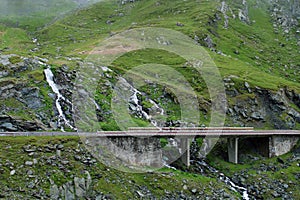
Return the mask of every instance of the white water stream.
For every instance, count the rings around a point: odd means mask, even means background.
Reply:
[[[219,179],[228,185],[229,185],[230,189],[236,192],[242,192],[242,194],[243,200],[250,200],[247,189],[243,187],[241,187],[235,184],[230,178],[226,176],[222,173],[221,173],[217,170],[214,168],[210,166],[204,161],[203,160],[201,161],[196,161],[196,162],[198,165],[206,167],[210,172],[214,173],[220,173],[217,175],[219,175]]]
[[[226,177],[225,175],[221,173],[220,176],[220,180],[224,181],[228,186],[229,184],[232,190],[237,192],[237,190],[239,190],[243,192],[243,198],[244,200],[248,200],[250,199],[246,188],[238,186],[231,181],[230,178]]]
[[[158,122],[150,115],[144,110],[138,99],[138,95],[142,95],[142,93],[132,86],[127,80],[122,77],[121,77],[118,79],[122,82],[123,86],[127,88],[132,94],[129,100],[130,103],[135,104],[132,106],[136,107],[134,109],[138,112],[140,112],[142,117],[145,119],[150,121],[153,126],[158,127]],[[164,109],[159,106],[156,102],[150,99],[149,98],[149,102],[158,110],[160,110],[159,114],[162,115],[164,115]]]
[[[45,76],[46,76],[46,80],[54,93],[56,94],[56,98],[55,103],[59,116],[57,117],[59,118],[58,123],[60,125],[63,123],[69,127],[73,130],[75,130],[77,129],[73,127],[70,122],[66,117],[62,109],[62,107],[60,103],[61,100],[63,100],[69,103],[71,103],[64,97],[63,96],[60,92],[58,88],[58,87],[54,81],[54,76],[49,66],[48,68],[44,70]],[[61,125],[61,130],[64,131],[63,125],[62,127]]]
[[[54,81],[54,76],[50,68],[48,66],[48,68],[44,70],[45,75],[48,83],[52,90],[56,95],[56,99],[55,103],[59,114],[59,123],[60,125],[61,121],[66,125],[70,127],[71,129],[76,130],[70,123],[66,118],[61,106],[60,101],[61,100],[68,101],[66,102],[70,103],[60,92],[58,88],[59,88]],[[138,96],[137,95],[142,93],[135,88],[129,83],[128,84],[127,80],[121,77],[120,79],[125,87],[131,91],[132,93],[131,98],[130,96],[130,101],[135,104],[136,110],[137,111],[141,113],[143,118],[150,120],[153,125],[157,127],[157,122],[153,119],[151,115],[147,114],[143,109],[142,105],[139,104]],[[196,161],[197,164],[206,167],[210,172],[215,173],[219,173],[219,178],[221,180],[225,183],[230,186],[231,190],[235,191],[236,192],[242,192],[243,194],[243,198],[244,200],[248,200],[250,199],[246,188],[238,186],[231,181],[230,178],[226,177],[223,173],[220,173],[215,169],[207,164],[206,162],[202,161]],[[160,110],[160,115],[164,115],[164,109],[161,108],[157,103],[150,99],[149,102],[154,105],[154,107],[158,110]],[[100,107],[93,99],[93,102],[98,110]],[[111,70],[107,68],[106,67],[104,71],[111,71]],[[165,166],[168,167],[176,170],[176,169],[168,165]],[[63,127],[61,127],[61,130],[64,131]]]

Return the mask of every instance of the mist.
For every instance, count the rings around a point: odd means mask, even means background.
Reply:
[[[0,22],[10,26],[19,27],[30,26],[35,28],[39,26],[42,26],[63,15],[73,10],[91,5],[98,2],[103,0],[0,0]]]
[[[1,16],[22,15],[27,15],[37,13],[48,12],[54,12],[58,11],[63,12],[67,12],[75,8],[87,6],[100,1],[102,0],[47,0],[0,0],[1,5],[0,10],[0,14]]]

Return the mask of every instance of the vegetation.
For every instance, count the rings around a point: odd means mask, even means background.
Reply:
[[[89,55],[102,41],[126,30],[143,27],[161,27],[179,31],[196,40],[208,53],[217,66],[224,80],[229,77],[239,94],[227,99],[230,107],[240,102],[255,99],[255,94],[247,92],[245,81],[253,88],[261,88],[275,93],[283,88],[300,93],[299,49],[296,38],[292,34],[284,34],[282,30],[274,31],[272,19],[268,11],[268,5],[263,2],[248,0],[250,22],[246,23],[230,15],[228,27],[224,26],[225,15],[219,11],[220,2],[216,0],[206,1],[143,0],[122,5],[115,1],[102,1],[91,6],[73,10],[77,5],[72,1],[49,1],[49,14],[36,7],[37,2],[21,1],[32,6],[34,10],[21,12],[16,3],[11,0],[10,7],[19,11],[9,15],[3,11],[6,7],[0,8],[0,38],[0,54],[18,54],[8,59],[14,66],[22,62],[22,56],[29,57],[37,56],[48,59],[54,74],[59,66],[65,64],[72,70],[80,70],[80,62],[84,61]],[[205,193],[211,193],[210,187],[221,189],[226,187],[216,179],[186,172],[163,169],[157,173],[134,174],[122,173],[98,163],[93,166],[87,166],[75,160],[73,150],[80,142],[77,137],[33,138],[0,138],[0,169],[0,188],[10,188],[14,191],[26,188],[28,177],[22,175],[28,173],[28,167],[24,167],[24,162],[32,158],[22,150],[24,146],[29,144],[43,149],[47,144],[63,143],[66,149],[63,153],[63,158],[71,161],[67,168],[70,172],[66,174],[57,166],[51,166],[56,173],[49,175],[49,166],[41,162],[32,170],[46,180],[47,176],[60,186],[75,176],[81,176],[83,170],[89,170],[93,179],[100,178],[93,188],[118,199],[125,198],[135,198],[138,185],[143,185],[150,189],[156,197],[162,196],[167,189],[171,194],[182,189],[182,183],[186,182],[188,189],[185,193],[191,193],[190,189],[194,188]],[[107,78],[99,79],[95,99],[101,108],[98,114],[101,130],[120,130],[111,113],[112,88],[107,86],[107,79],[112,84],[117,83],[117,78],[137,66],[155,63],[171,67],[184,76],[196,93],[201,111],[201,125],[210,125],[210,96],[205,82],[185,59],[173,53],[162,50],[148,48],[127,53],[118,58],[109,66],[114,72],[108,72]],[[288,179],[293,182],[288,190],[294,193],[294,199],[300,199],[296,176],[298,170],[297,161],[291,161],[289,166],[279,164],[277,158],[266,159],[235,165],[226,162],[223,157],[224,147],[218,147],[208,158],[209,164],[231,177],[238,173],[247,172],[249,176],[247,184],[251,184],[260,179]],[[32,121],[36,120],[36,111],[54,117],[53,100],[49,95],[50,88],[45,81],[43,72],[45,65],[23,72],[17,73],[0,63],[0,70],[7,70],[12,74],[0,80],[1,87],[8,83],[22,83],[27,86],[38,87],[43,98],[44,107],[37,111],[25,107],[23,103],[13,98],[0,99],[0,105],[10,109],[2,111],[8,115],[19,119]],[[149,84],[138,89],[146,95],[139,97],[145,110],[153,107],[149,99],[154,99],[166,112],[166,121],[175,121],[180,119],[181,115],[180,107],[175,95],[163,85]],[[280,170],[257,172],[257,169],[262,165],[276,165]],[[137,126],[144,127],[148,126],[149,122],[132,115],[133,120]],[[241,8],[240,1],[230,0],[227,1],[235,13]],[[39,183],[39,187],[44,188],[48,194],[50,185],[48,180]],[[290,162],[291,153],[278,157],[285,162]],[[227,117],[225,125],[238,126],[235,121]],[[54,152],[40,152],[40,156],[48,158],[54,155]],[[261,129],[275,128],[267,121],[260,126]],[[10,176],[11,168],[10,161],[17,170],[16,176]],[[289,102],[289,106],[299,112],[299,106],[294,102]],[[269,190],[262,198],[271,199],[272,195]],[[163,147],[167,144],[167,140],[163,137],[160,142]],[[284,120],[289,116],[285,113],[278,117]],[[210,45],[204,40],[208,37],[212,40]],[[200,146],[203,141],[199,137],[196,142]],[[60,18],[53,20],[58,13],[62,14]],[[296,122],[296,129],[300,129],[300,123]],[[47,1],[41,1],[42,5]],[[69,149],[72,153],[66,153]],[[239,197],[235,192],[233,195]]]
[[[238,176],[242,177],[246,177],[244,184],[249,185],[254,185],[258,183],[264,187],[268,188],[269,184],[274,184],[274,182],[285,183],[289,185],[288,190],[292,195],[294,199],[299,199],[299,188],[298,186],[299,180],[297,177],[299,173],[299,161],[295,152],[299,152],[300,140],[291,152],[278,157],[268,158],[263,157],[250,149],[247,149],[246,156],[252,157],[256,157],[257,159],[247,160],[241,164],[235,164],[229,163],[224,160],[224,153],[226,147],[220,143],[216,146],[213,152],[207,158],[211,166],[212,166],[218,169],[228,176],[233,177],[238,174]],[[274,197],[272,194],[276,188],[270,188],[272,189],[267,189],[261,197],[265,199],[273,199]]]
[[[216,190],[226,188],[223,183],[217,182],[215,179],[211,178],[170,169],[164,169],[151,173],[124,173],[108,167],[100,163],[89,165],[75,159],[74,156],[77,155],[83,156],[79,149],[84,148],[79,137],[6,137],[0,139],[0,146],[1,150],[0,155],[1,172],[0,177],[0,185],[1,189],[10,188],[15,191],[15,195],[21,194],[30,196],[30,193],[38,188],[43,188],[48,195],[50,192],[50,179],[54,181],[56,185],[61,186],[75,177],[79,177],[86,178],[83,171],[89,171],[93,182],[91,188],[98,193],[102,193],[116,199],[120,199],[137,198],[137,192],[142,186],[150,190],[154,196],[159,197],[165,195],[165,191],[176,194],[181,190],[185,190],[184,193],[191,194],[191,190],[203,191],[203,195],[213,192],[212,187]],[[25,161],[30,161],[34,158],[28,155],[29,153],[24,151],[29,144],[32,149],[41,149],[35,153],[38,155],[37,164],[30,166],[25,165]],[[31,190],[27,190],[28,184],[32,180],[27,174],[29,170],[33,171],[33,175],[38,175],[39,182]],[[48,147],[61,144],[64,146],[61,153],[61,157],[56,157],[56,150],[49,150]],[[16,171],[16,175],[10,175],[12,165]],[[63,160],[68,161],[68,165],[60,166]],[[50,160],[55,158],[55,163],[49,166]],[[188,189],[182,189],[185,184]],[[227,189],[228,194],[232,192]],[[239,194],[233,193],[235,197]]]

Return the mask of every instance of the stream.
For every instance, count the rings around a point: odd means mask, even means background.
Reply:
[[[242,196],[243,200],[250,200],[248,192],[246,188],[236,185],[230,178],[226,176],[222,173],[221,173],[216,169],[207,164],[204,160],[200,160],[194,161],[196,160],[191,160],[191,164],[192,163],[199,169],[202,174],[205,171],[201,168],[205,167],[210,172],[214,174],[218,174],[217,176],[220,180],[228,185],[231,190],[240,193]]]
[[[243,187],[241,187],[237,185],[228,177],[214,168],[208,165],[205,161],[201,160],[202,161],[194,161],[195,164],[199,166],[199,168],[203,173],[203,169],[200,167],[204,167],[207,168],[210,172],[215,174],[218,173],[218,177],[220,180],[228,185],[232,191],[239,192],[242,196],[244,200],[250,200],[247,189]],[[121,77],[120,79],[125,87],[127,87],[132,93],[132,94],[129,101],[131,105],[131,109],[141,113],[141,116],[145,119],[151,121],[152,125],[159,128],[158,126],[158,122],[153,119],[152,116],[147,114],[143,109],[142,105],[140,105],[138,98],[138,94],[142,95],[142,93],[135,88],[123,78]],[[153,100],[149,99],[149,102],[158,110],[160,110],[159,114],[164,116],[164,110],[156,103]],[[165,162],[165,167],[171,168],[172,169],[176,169],[166,163]]]
[[[135,111],[137,115],[151,122],[152,125],[159,128],[158,123],[151,115],[146,112],[141,104],[140,100],[138,99],[138,95],[143,95],[143,93],[138,90],[131,85],[126,79],[120,77],[119,80],[124,88],[129,90],[132,93],[129,100],[129,105],[131,110]],[[48,68],[44,70],[47,82],[56,96],[55,104],[58,111],[59,116],[58,124],[60,125],[64,124],[73,130],[77,130],[71,124],[69,120],[66,117],[63,111],[61,106],[60,101],[65,101],[71,104],[59,91],[59,87],[54,81],[54,76],[49,66]],[[217,174],[217,178],[229,186],[232,191],[239,192],[242,196],[244,200],[250,200],[249,195],[247,189],[243,187],[237,185],[228,177],[221,173],[217,170],[209,165],[203,160],[190,160],[197,168],[202,173],[204,172],[203,168],[206,168],[210,173]],[[165,112],[164,109],[159,106],[156,102],[151,99],[148,100],[158,112],[156,113],[163,116]],[[100,109],[100,106],[93,99],[94,106],[95,104],[96,109]],[[166,167],[176,170],[174,167],[165,164]],[[102,70],[105,71],[111,71],[108,67]],[[64,131],[63,126],[61,126],[61,130]]]
[[[151,122],[152,125],[160,129],[158,121],[155,120],[151,115],[146,112],[141,104],[140,100],[138,99],[138,95],[143,95],[143,93],[138,90],[131,85],[127,80],[122,77],[120,77],[119,80],[124,88],[128,89],[132,94],[130,97],[129,102],[131,110],[135,111],[136,113],[137,114],[144,119],[145,119]],[[148,100],[153,106],[157,110],[159,110],[158,114],[160,115],[164,115],[164,109],[159,106],[156,102],[151,99],[148,99]]]
[[[72,126],[70,122],[66,117],[62,109],[62,107],[60,103],[60,101],[65,101],[71,104],[71,102],[70,102],[60,93],[59,88],[55,82],[54,81],[54,75],[51,70],[49,66],[48,68],[44,70],[45,76],[46,76],[46,80],[49,85],[54,93],[56,94],[56,98],[55,103],[59,116],[58,117],[58,124],[60,125],[64,124],[66,125],[73,130],[76,130],[76,128]],[[64,132],[64,129],[62,125],[60,130]]]

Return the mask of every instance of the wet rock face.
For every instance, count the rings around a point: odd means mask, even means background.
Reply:
[[[295,109],[291,107],[290,102],[292,102],[299,107],[299,95],[294,92],[287,89],[282,89],[276,92],[271,91],[263,89],[257,87],[253,88],[248,83],[244,83],[241,87],[237,87],[238,83],[234,83],[230,78],[226,78],[225,82],[227,98],[231,99],[227,113],[231,120],[233,124],[237,124],[243,126],[264,127],[268,122],[270,128],[277,129],[292,129],[296,127],[296,123],[299,123],[300,119],[300,113]]]
[[[5,132],[24,131],[41,131],[46,129],[46,127],[43,123],[39,121],[21,120],[16,119],[7,115],[1,115],[0,118],[0,132]]]
[[[28,87],[30,88],[24,88],[20,91],[21,93],[21,97],[24,101],[24,102],[29,108],[34,109],[38,109],[44,106],[43,105],[42,99],[39,93],[40,93],[39,88],[32,88]]]
[[[24,76],[23,72],[29,72],[35,70],[39,68],[41,62],[39,58],[27,58],[21,57],[17,55],[12,54],[8,55],[0,55],[0,78],[2,78],[0,81],[0,102],[1,100],[0,109],[0,131],[24,131],[29,130],[31,131],[44,130],[46,126],[42,121],[47,121],[47,114],[42,113],[38,110],[46,106],[44,102],[44,98],[41,94],[40,88],[38,87],[31,86]],[[25,113],[28,112],[27,116],[29,116],[30,112],[35,113],[34,117],[30,120],[22,120],[22,117],[17,113]],[[31,117],[27,117],[28,119]]]
[[[61,98],[59,102],[66,117],[70,122],[72,126],[73,127],[74,127],[74,123],[72,118],[73,114],[72,96],[72,92],[74,85],[74,81],[76,77],[76,71],[72,70],[71,71],[67,65],[62,65],[62,66],[56,69],[54,73],[54,80],[55,84],[59,87],[59,90],[60,94],[65,98]],[[54,105],[54,109],[56,113],[57,116],[58,114],[57,107],[56,109]],[[54,118],[52,121],[54,120],[55,122]]]
[[[52,94],[50,90],[47,97],[43,95],[47,95],[47,85],[44,75],[40,70],[46,67],[48,60],[38,57],[28,58],[19,56],[14,54],[6,55],[0,54],[0,78],[4,78],[0,80],[0,115],[7,116],[0,119],[0,131],[30,131],[45,130],[48,128],[57,129],[57,117],[58,113],[55,107],[55,94]],[[60,102],[65,115],[71,119],[73,114],[71,101],[73,82],[76,76],[76,72],[64,65],[56,69],[54,80],[59,86],[60,92],[65,98],[64,100]],[[53,106],[49,101],[53,100]]]
[[[27,58],[19,56],[14,54],[4,55],[0,54],[0,78],[11,76],[15,76],[16,77],[20,76],[20,73],[37,69],[40,67],[40,58],[35,57],[33,58]]]

